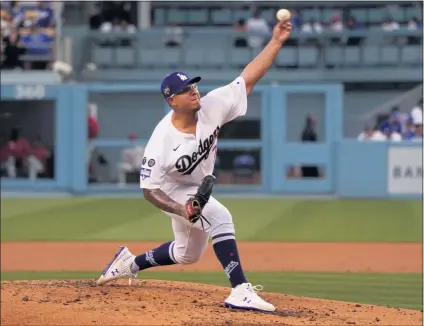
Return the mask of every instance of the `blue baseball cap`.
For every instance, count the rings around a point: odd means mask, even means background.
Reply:
[[[179,92],[186,86],[190,84],[199,82],[201,79],[201,77],[190,78],[186,73],[182,72],[174,72],[164,77],[161,87],[161,91],[165,99]]]

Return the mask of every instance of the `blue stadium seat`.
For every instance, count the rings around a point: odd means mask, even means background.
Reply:
[[[135,51],[130,47],[121,47],[115,49],[116,53],[115,52],[116,57],[116,61],[118,65],[123,66],[131,66],[135,65]]]
[[[188,21],[187,12],[181,9],[170,9],[168,12],[168,23],[173,24],[182,24],[187,22]]]
[[[277,56],[276,61],[277,66],[296,66],[297,64],[298,49],[294,47],[282,47]]]
[[[230,64],[233,66],[238,66],[236,67],[242,66],[246,66],[252,59],[252,53],[250,49],[248,48],[232,48],[230,52]]]
[[[160,56],[160,50],[158,49],[151,49],[142,48],[139,52],[139,61],[142,66],[154,66],[159,64],[161,63],[157,61]]]
[[[226,51],[222,48],[210,48],[205,51],[205,66],[212,67],[220,67],[224,66],[226,62],[228,62],[226,55]]]
[[[338,15],[341,19],[343,18],[339,10],[331,9],[324,9],[322,12],[322,21],[323,21],[327,23],[331,22],[332,18],[334,15]]]
[[[344,61],[345,65],[350,66],[355,66],[360,64],[360,49],[359,47],[355,47],[349,46],[345,48],[344,57]]]
[[[325,62],[327,65],[338,66],[342,65],[342,64],[344,60],[343,52],[343,48],[339,46],[329,46],[324,49]]]
[[[377,23],[381,23],[385,18],[385,14],[383,10],[384,9],[378,8],[370,8],[372,9],[368,9],[368,23],[373,23],[373,24]]]
[[[180,48],[163,48],[159,50],[159,55],[160,60],[157,60],[157,66],[174,67],[178,67],[181,63],[181,52],[182,52]]]
[[[299,66],[310,67],[310,66],[314,66],[317,64],[318,58],[318,51],[316,47],[310,46],[300,46],[298,54]]]
[[[352,9],[350,12],[351,15],[355,18],[358,23],[365,23],[367,19],[367,13],[365,9]]]
[[[205,51],[204,49],[199,49],[199,47],[195,47],[189,48],[189,47],[184,49],[183,54],[183,61],[184,65],[197,67],[203,67],[205,63],[204,61]]]
[[[263,11],[262,10],[261,17],[264,18],[266,21],[271,22],[276,21],[275,13],[276,15],[276,13],[274,9],[268,9]]]
[[[409,64],[422,64],[422,59],[423,61],[422,54],[422,50],[420,46],[418,45],[407,45],[401,48],[401,59],[402,63]]]
[[[321,19],[321,13],[319,9],[306,9],[301,11],[301,18],[302,22],[307,22],[311,20],[315,20],[320,21]]]
[[[401,10],[392,10],[390,11],[390,15],[393,19],[394,20],[398,22],[402,22],[405,21],[405,11],[400,8],[397,8]]]
[[[193,9],[188,12],[188,22],[192,24],[207,24],[208,20],[208,13],[206,9]]]
[[[212,48],[215,47],[222,47],[222,44],[226,42],[228,37],[227,34],[223,33],[218,33],[215,31],[214,33],[206,34],[207,35],[203,34],[198,34],[194,33],[192,34],[188,34],[184,39],[184,46],[191,46],[194,44],[203,44],[207,41],[207,46]]]
[[[112,48],[106,47],[100,47],[96,46],[94,47],[93,48],[93,55],[92,59],[95,64],[99,66],[110,66],[112,63],[113,54],[112,53]]]
[[[161,42],[164,38],[164,34],[161,34],[159,37],[157,34],[149,33],[144,33],[142,36],[137,39],[137,44],[140,48],[141,49],[150,49],[153,47],[157,46],[158,42]]]
[[[233,24],[234,22],[232,16],[232,11],[228,8],[226,9],[215,10],[211,12],[211,19],[213,24]]]
[[[381,36],[381,27],[379,26],[370,26],[367,31],[371,32],[367,34],[369,35],[365,37],[365,44],[375,45],[378,44],[384,43],[384,39]],[[378,34],[374,34],[374,32],[378,32]]]
[[[234,20],[235,22],[241,19],[242,19],[246,20],[252,16],[252,14],[251,10],[247,9],[236,9],[234,12]]]
[[[400,61],[399,54],[399,49],[397,46],[389,45],[390,46],[385,46],[381,47],[381,58],[380,63],[386,65],[395,65]]]
[[[411,7],[407,7],[405,11],[405,18],[406,20],[410,20],[411,18],[415,17],[420,21],[422,21],[422,11],[419,7],[415,6],[409,6]]]
[[[162,8],[158,8],[154,10],[154,23],[155,25],[159,25],[161,26],[166,25],[166,14],[164,9]]]
[[[379,53],[380,49],[378,46],[372,45],[366,45],[362,47],[363,53],[363,64],[366,65],[375,65],[379,63],[380,62]]]

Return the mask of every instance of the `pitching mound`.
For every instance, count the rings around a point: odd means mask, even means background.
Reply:
[[[240,325],[244,324],[263,325],[294,325],[305,324],[316,325],[329,324],[345,325],[349,324],[364,325],[422,325],[422,313],[417,311],[341,302],[307,298],[277,294],[262,293],[263,297],[273,303],[279,310],[275,313],[260,313],[231,310],[224,307],[223,302],[229,292],[228,288],[188,283],[161,281],[135,281],[131,286],[123,281],[115,284],[99,287],[92,281],[27,281],[1,282],[1,325],[183,325]]]

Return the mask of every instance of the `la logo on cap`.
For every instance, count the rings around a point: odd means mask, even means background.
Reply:
[[[188,77],[182,74],[178,73],[177,76],[183,81],[187,80],[188,78]]]

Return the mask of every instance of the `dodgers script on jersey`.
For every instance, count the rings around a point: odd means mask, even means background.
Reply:
[[[160,189],[170,196],[179,190],[192,186],[199,186],[203,178],[213,172],[217,151],[218,136],[222,125],[238,117],[245,115],[247,110],[247,97],[245,83],[243,77],[238,77],[231,83],[210,92],[200,99],[201,108],[197,113],[197,119],[196,135],[180,133],[173,125],[171,119],[172,111],[161,120],[154,130],[146,146],[140,172],[140,188],[151,189]]]

